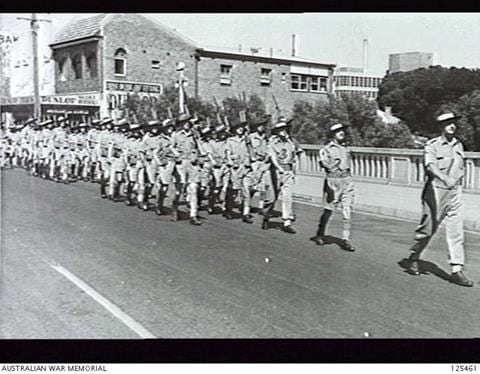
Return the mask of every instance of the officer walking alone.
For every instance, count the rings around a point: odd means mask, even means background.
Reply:
[[[435,119],[441,130],[441,135],[427,142],[424,149],[424,163],[427,175],[427,180],[422,193],[422,215],[420,223],[415,231],[414,243],[410,250],[410,254],[407,265],[408,272],[413,275],[419,275],[421,271],[418,260],[421,254],[438,228],[441,222],[445,219],[449,262],[452,270],[450,281],[461,286],[471,287],[475,284],[465,276],[463,269],[465,262],[464,239],[462,213],[463,208],[462,197],[462,185],[464,174],[464,151],[462,143],[454,137],[456,130],[455,122],[459,117],[450,111],[442,114]]]

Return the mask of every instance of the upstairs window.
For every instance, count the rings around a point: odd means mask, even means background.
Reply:
[[[220,70],[220,84],[223,85],[231,85],[231,74],[232,66],[230,65],[221,65]]]
[[[74,73],[74,78],[77,79],[81,79],[82,77],[82,59],[81,55],[77,54],[72,59],[72,66]]]
[[[327,77],[311,77],[310,91],[315,92],[326,92],[327,90]]]
[[[292,90],[303,91],[308,91],[308,78],[305,76],[301,75],[291,74],[291,88]]]
[[[126,75],[126,71],[127,55],[126,51],[122,48],[120,48],[116,50],[114,58],[114,73],[115,75],[124,76]]]
[[[155,70],[156,70],[160,69],[161,65],[161,62],[158,60],[152,60],[151,63],[151,68]]]
[[[260,82],[262,86],[270,86],[271,84],[271,76],[272,70],[270,69],[265,68],[261,68],[261,77]]]

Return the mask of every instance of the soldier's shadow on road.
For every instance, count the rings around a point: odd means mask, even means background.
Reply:
[[[418,260],[420,274],[427,275],[432,274],[446,281],[450,281],[450,275],[434,263],[429,261],[422,260]],[[408,259],[404,258],[398,262],[399,266],[403,268],[408,273]]]
[[[336,245],[341,249],[344,250],[344,242],[341,238],[329,235],[327,235],[323,237],[324,243],[325,241],[325,245],[335,244]]]

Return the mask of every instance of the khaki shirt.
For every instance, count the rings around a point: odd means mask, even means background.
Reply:
[[[189,158],[192,153],[197,153],[198,148],[197,143],[194,137],[193,133],[187,134],[185,131],[181,130],[180,131],[173,133],[171,138],[172,140],[172,145],[174,149],[178,152],[182,158]]]
[[[268,154],[268,144],[267,139],[265,135],[261,135],[255,132],[255,133],[250,134],[250,138],[252,149],[254,156],[257,161],[263,161],[267,158]]]
[[[207,153],[211,155],[217,165],[220,165],[226,162],[227,159],[226,150],[227,149],[225,140],[221,141],[217,140],[210,140],[206,145],[206,149]]]
[[[455,138],[449,143],[446,138],[442,135],[427,142],[424,149],[424,164],[426,168],[430,164],[436,165],[441,172],[454,178],[458,181],[458,185],[462,183],[464,174],[464,149],[462,144],[459,140]],[[446,188],[445,183],[431,174],[427,172],[428,180],[432,182],[435,187]]]
[[[275,157],[279,164],[283,166],[286,165],[290,166],[292,169],[295,159],[297,148],[294,142],[290,140],[283,140],[277,136],[272,136],[269,143],[268,148],[268,153],[271,157]]]
[[[343,146],[331,140],[326,146],[322,148],[319,152],[320,161],[322,165],[326,170],[327,176],[334,177],[349,176],[351,168],[351,153],[348,147]],[[338,165],[331,167],[328,166],[336,161],[340,161]]]
[[[231,160],[234,165],[232,166],[250,165],[250,157],[246,142],[244,137],[233,136],[227,139],[226,148]]]

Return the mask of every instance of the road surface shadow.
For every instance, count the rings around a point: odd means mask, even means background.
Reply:
[[[450,281],[450,274],[449,274],[435,264],[435,263],[423,260],[418,260],[420,274],[429,275],[427,274],[432,274],[446,281]],[[403,268],[408,273],[408,259],[404,258],[398,262],[399,266]]]

